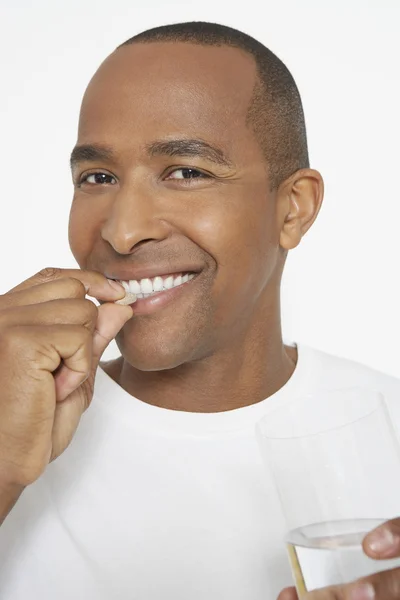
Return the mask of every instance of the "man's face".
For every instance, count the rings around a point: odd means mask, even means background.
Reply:
[[[270,192],[266,164],[254,133],[245,122],[257,71],[251,58],[234,48],[192,45],[187,43],[132,44],[118,50],[105,61],[90,83],[83,101],[77,146],[88,145],[108,149],[102,155],[90,148],[76,153],[73,174],[75,190],[70,220],[70,242],[73,253],[81,268],[97,270],[112,278],[123,280],[140,280],[160,275],[164,285],[168,275],[174,275],[172,282],[179,284],[178,273],[195,274],[189,281],[162,293],[139,300],[134,306],[134,315],[118,336],[117,342],[125,359],[136,368],[144,370],[168,369],[246,344],[247,335],[269,320],[276,299],[282,263],[274,194]]]

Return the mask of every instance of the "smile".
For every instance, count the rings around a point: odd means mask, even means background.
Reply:
[[[157,276],[151,279],[150,278],[146,278],[139,280],[133,280],[125,281],[119,280],[126,292],[134,293],[138,299],[144,299],[153,296],[180,286],[194,278],[196,274],[194,273],[182,273],[160,277],[162,276]]]

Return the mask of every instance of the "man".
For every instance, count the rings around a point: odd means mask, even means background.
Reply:
[[[0,509],[4,520],[0,538],[0,597],[5,600],[47,599],[218,600],[274,600],[291,579],[283,541],[284,525],[274,487],[265,475],[254,434],[255,424],[283,401],[321,389],[361,385],[378,388],[385,394],[395,423],[400,423],[399,382],[361,366],[300,346],[283,344],[280,320],[280,282],[287,252],[297,246],[317,216],[324,195],[321,174],[309,168],[304,117],[297,87],[283,63],[260,43],[234,29],[206,23],[188,23],[162,27],[142,33],[117,49],[100,67],[87,88],[81,110],[78,140],[70,158],[75,191],[70,220],[70,245],[82,271],[47,269],[0,298],[0,367],[2,391],[0,421]],[[399,597],[400,572],[370,577],[370,588],[358,584],[311,593],[314,599],[363,598],[372,589],[381,600]],[[122,356],[97,369],[102,352],[115,336]],[[372,557],[400,554],[398,536],[386,551],[382,545],[364,548]],[[117,306],[127,290],[138,296],[133,306]],[[293,587],[283,592],[280,598],[296,598]],[[100,308],[85,298],[85,293],[100,300]],[[396,520],[381,531],[396,531]]]

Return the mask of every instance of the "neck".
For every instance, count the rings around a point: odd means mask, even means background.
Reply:
[[[258,320],[252,331],[247,330],[242,340],[236,340],[230,346],[201,360],[184,364],[169,370],[145,372],[136,369],[121,357],[115,361],[103,365],[104,370],[127,392],[143,401],[156,406],[174,410],[193,412],[217,412],[230,410],[254,404],[269,397],[283,387],[293,373],[297,359],[297,349],[283,346],[280,319],[276,319],[275,323],[263,322],[263,327]]]

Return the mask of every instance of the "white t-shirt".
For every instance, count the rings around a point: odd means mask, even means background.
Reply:
[[[74,440],[62,456],[50,465],[40,480],[26,490],[0,530],[0,599],[5,600],[203,600],[275,600],[280,590],[292,582],[284,542],[285,527],[274,485],[266,474],[254,432],[256,422],[283,402],[319,390],[359,385],[379,389],[385,394],[395,427],[400,426],[400,381],[349,361],[333,357],[300,345],[297,368],[288,383],[273,396],[254,405],[222,413],[187,413],[154,407],[132,397],[99,369],[92,405],[84,415]]]

